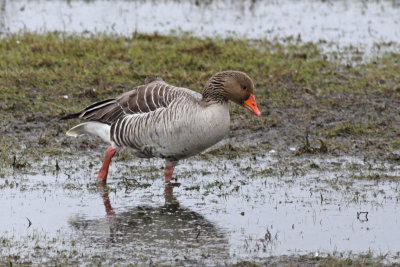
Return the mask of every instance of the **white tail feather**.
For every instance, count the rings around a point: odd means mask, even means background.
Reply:
[[[95,135],[99,137],[105,141],[109,143],[111,143],[110,136],[110,125],[98,122],[85,122],[73,127],[65,133],[69,136],[78,137],[86,134],[90,134]]]

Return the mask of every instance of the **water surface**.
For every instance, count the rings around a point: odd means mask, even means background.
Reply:
[[[295,255],[342,255],[370,253],[375,256],[384,255],[390,261],[397,261],[400,248],[399,182],[400,170],[398,166],[382,162],[366,162],[352,157],[306,157],[289,161],[268,153],[265,157],[228,159],[214,158],[206,159],[199,157],[187,161],[177,167],[176,172],[180,186],[171,187],[163,185],[161,160],[132,160],[128,162],[117,162],[112,165],[108,187],[98,186],[86,159],[83,163],[67,160],[60,162],[61,171],[52,173],[25,174],[17,173],[1,180],[2,192],[0,199],[3,217],[0,227],[0,235],[5,245],[1,253],[3,257],[15,254],[28,261],[49,263],[63,254],[69,262],[84,263],[92,262],[95,257],[106,263],[169,263],[214,264],[233,263],[244,260],[262,260],[270,256]],[[375,174],[382,174],[380,179],[360,178],[366,176],[366,171]]]
[[[317,1],[313,0],[299,1],[274,1],[270,0],[250,1],[231,1],[227,0],[201,1],[182,0],[146,1],[139,0],[125,1],[110,1],[106,0],[86,1],[62,1],[26,0],[19,1],[1,0],[0,29],[3,33],[59,31],[73,33],[98,33],[117,34],[129,36],[136,32],[165,34],[187,32],[199,37],[227,37],[278,40],[292,38],[305,42],[314,42],[329,43],[324,45],[325,49],[334,50],[340,50],[348,46],[357,47],[359,51],[374,52],[379,51],[383,43],[389,44],[389,50],[399,51],[400,31],[400,1]]]

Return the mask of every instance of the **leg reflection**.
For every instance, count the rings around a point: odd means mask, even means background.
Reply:
[[[107,215],[96,218],[89,216],[83,216],[71,219],[70,224],[82,234],[82,242],[94,245],[99,244],[102,251],[105,244],[113,249],[109,252],[118,251],[124,247],[122,256],[128,258],[134,255],[143,255],[155,258],[165,255],[173,255],[177,254],[186,256],[199,255],[205,251],[214,255],[225,256],[229,254],[229,243],[223,232],[211,222],[206,219],[202,214],[192,210],[184,205],[179,204],[177,194],[182,192],[177,192],[174,185],[168,184],[164,186],[164,190],[158,188],[158,193],[154,200],[144,204],[124,203],[122,208],[116,203],[111,203],[111,195],[112,189],[107,187],[107,183],[98,183],[98,190]]]
[[[98,186],[100,194],[102,198],[106,213],[106,215],[110,217],[111,218],[115,216],[115,213],[112,207],[109,197],[109,189],[107,185],[106,181],[98,181]],[[167,184],[165,185],[164,194],[165,202],[164,207],[168,209],[175,210],[179,207],[179,203],[173,193],[173,189],[178,186],[180,185],[172,184]]]
[[[102,198],[106,213],[108,221],[108,225],[110,237],[110,241],[113,242],[115,241],[115,218],[116,216],[111,204],[109,197],[109,189],[107,186],[106,180],[102,180],[97,182],[100,194]]]
[[[164,192],[165,202],[164,207],[169,210],[177,210],[178,206],[179,208],[179,203],[176,198],[173,194],[173,188],[178,186],[174,184],[167,184],[166,183]]]
[[[105,180],[103,181],[98,181],[98,185],[99,191],[103,200],[107,216],[114,216],[115,214],[115,213],[111,205],[111,203],[109,197],[109,188],[108,188]]]

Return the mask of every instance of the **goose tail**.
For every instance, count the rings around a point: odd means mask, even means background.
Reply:
[[[103,140],[109,143],[111,143],[110,136],[110,125],[104,123],[96,122],[85,122],[73,127],[65,133],[69,136],[75,137],[82,136],[88,134],[94,135],[99,137]]]

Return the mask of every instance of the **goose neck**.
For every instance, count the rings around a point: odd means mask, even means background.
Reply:
[[[204,88],[203,87],[202,98],[202,102],[206,104],[221,103],[221,104],[229,102],[228,101],[227,94],[222,83],[218,83],[218,84],[208,82]]]

